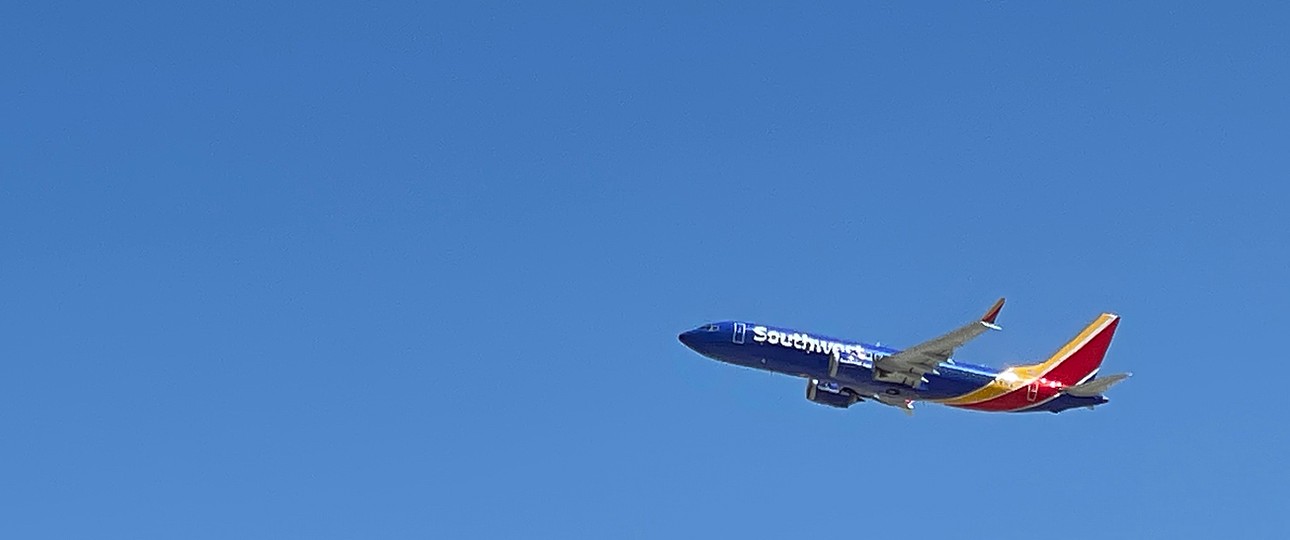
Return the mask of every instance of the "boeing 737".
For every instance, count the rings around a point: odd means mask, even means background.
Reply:
[[[1131,374],[1123,373],[1096,378],[1120,318],[1113,313],[1102,314],[1044,362],[997,369],[957,361],[951,358],[956,349],[989,330],[1002,330],[994,323],[1003,305],[1002,297],[979,319],[936,338],[903,350],[872,344],[835,339],[815,334],[741,321],[714,322],[680,334],[679,339],[687,347],[707,357],[732,364],[780,373],[807,379],[806,396],[810,401],[842,409],[866,400],[899,408],[912,415],[914,401],[927,401],[972,410],[998,412],[1062,411],[1080,407],[1092,408],[1110,401],[1102,393]]]

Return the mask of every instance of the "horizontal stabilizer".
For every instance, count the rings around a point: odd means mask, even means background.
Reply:
[[[1064,389],[1063,392],[1070,395],[1078,397],[1091,397],[1101,395],[1112,386],[1130,377],[1131,373],[1119,373],[1096,379],[1074,386]]]

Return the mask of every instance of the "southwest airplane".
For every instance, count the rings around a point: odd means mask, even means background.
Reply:
[[[680,334],[678,339],[691,349],[707,357],[732,364],[786,374],[807,379],[806,396],[809,401],[843,409],[866,399],[899,408],[912,415],[914,401],[921,400],[972,410],[998,412],[1062,411],[1079,407],[1091,408],[1110,401],[1101,394],[1130,375],[1126,372],[1095,379],[1120,318],[1115,314],[1103,313],[1044,362],[1000,370],[956,361],[950,357],[956,349],[988,330],[1002,330],[994,323],[1003,305],[1002,297],[980,319],[936,338],[902,350],[741,321],[726,321],[709,324]]]

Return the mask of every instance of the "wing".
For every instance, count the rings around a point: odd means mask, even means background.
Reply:
[[[985,314],[980,320],[970,323],[934,339],[919,344],[892,355],[875,359],[873,366],[875,380],[902,384],[915,388],[927,380],[923,377],[928,373],[936,373],[937,366],[942,362],[949,360],[956,349],[988,330],[1002,330],[994,323],[1004,303],[1004,299],[1000,298]]]

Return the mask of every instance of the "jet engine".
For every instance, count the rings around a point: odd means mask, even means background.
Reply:
[[[809,379],[806,391],[806,396],[809,401],[837,408],[847,408],[861,400],[853,392],[834,382],[827,382],[816,379]]]

